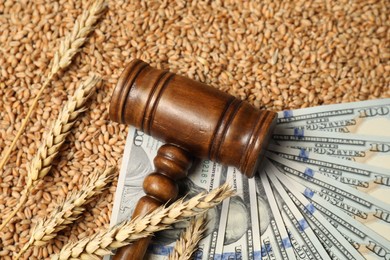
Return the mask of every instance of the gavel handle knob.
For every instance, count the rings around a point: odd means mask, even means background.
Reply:
[[[143,188],[146,195],[139,200],[136,206],[132,216],[133,219],[138,216],[146,215],[163,204],[176,200],[179,192],[176,180],[182,179],[187,176],[187,173],[192,164],[192,159],[188,152],[174,145],[166,144],[160,147],[154,160],[155,171],[149,174],[145,179],[143,183]],[[132,244],[119,249],[113,259],[116,260],[139,260],[143,259],[151,238],[147,237],[139,240]]]

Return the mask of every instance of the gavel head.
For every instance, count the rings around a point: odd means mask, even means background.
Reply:
[[[259,164],[262,160],[278,115],[273,111],[259,110],[246,103],[212,87],[169,72],[152,68],[146,63],[140,60],[133,60],[124,70],[113,93],[110,106],[110,115],[111,119],[118,122],[132,125],[157,139],[177,146],[200,158],[207,158],[223,164],[237,167],[242,173],[249,177],[253,176]]]

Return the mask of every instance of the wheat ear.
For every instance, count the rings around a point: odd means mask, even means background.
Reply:
[[[68,243],[61,249],[60,253],[52,256],[52,260],[59,259],[94,259],[109,254],[116,249],[124,246],[144,237],[150,236],[155,232],[170,228],[171,225],[182,220],[205,212],[206,210],[215,206],[234,193],[232,188],[226,184],[208,193],[202,193],[186,201],[182,199],[174,203],[168,207],[159,207],[150,214],[124,222],[109,229],[101,231],[89,237],[84,238],[75,243]]]
[[[73,96],[69,99],[60,113],[57,119],[52,126],[44,141],[40,146],[36,154],[29,165],[26,186],[22,194],[23,194],[18,204],[0,227],[0,232],[5,226],[20,209],[23,206],[36,183],[45,176],[50,170],[52,161],[53,161],[66,137],[69,133],[71,128],[76,121],[78,115],[86,109],[85,104],[92,91],[97,83],[100,82],[101,78],[97,76],[90,76],[87,80],[78,87]]]
[[[36,106],[40,97],[55,75],[56,75],[70,64],[74,56],[79,52],[81,47],[86,41],[87,37],[94,28],[94,26],[106,7],[104,0],[96,0],[89,9],[83,12],[83,13],[75,23],[72,32],[63,39],[58,50],[55,52],[51,67],[48,76],[39,90],[30,107],[25,118],[23,120],[21,126],[8,149],[0,162],[0,172],[6,163],[17,142],[24,130],[30,118],[32,113]]]
[[[93,174],[91,176],[83,185],[81,189],[68,194],[65,200],[57,206],[46,220],[40,220],[35,227],[29,240],[14,258],[17,259],[32,246],[43,246],[56,236],[58,232],[62,230],[77,219],[85,209],[85,205],[89,203],[93,197],[101,193],[113,179],[113,167],[108,167],[103,172],[99,170]]]
[[[204,233],[206,229],[207,219],[207,214],[202,214],[191,219],[189,225],[181,235],[179,239],[176,241],[175,246],[173,250],[170,254],[168,260],[190,260],[197,247],[199,242],[203,237]]]

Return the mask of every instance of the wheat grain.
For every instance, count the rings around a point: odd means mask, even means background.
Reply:
[[[157,1],[125,1],[107,0],[109,8],[85,46],[72,63],[72,70],[65,70],[60,80],[54,80],[42,95],[27,128],[26,134],[22,135],[2,172],[0,187],[0,213],[6,217],[19,200],[26,173],[26,164],[34,156],[39,141],[46,125],[43,121],[54,120],[62,100],[90,70],[96,71],[107,81],[99,90],[87,116],[74,126],[66,148],[63,152],[56,170],[28,200],[24,209],[17,214],[21,220],[3,229],[0,245],[0,254],[6,255],[19,250],[18,245],[23,245],[25,229],[29,230],[32,223],[25,212],[28,208],[33,216],[46,216],[51,202],[43,197],[53,200],[75,187],[98,166],[97,161],[120,165],[126,140],[127,126],[109,121],[107,111],[111,93],[124,66],[133,58],[139,57],[155,66],[171,70],[197,80],[202,77],[205,82],[250,102],[256,106],[276,110],[282,109],[274,104],[274,100],[281,100],[284,108],[293,109],[299,107],[390,97],[389,32],[389,9],[387,0],[369,1],[354,1],[344,4],[340,1],[291,1],[275,0],[253,1],[198,1],[175,0],[175,4],[161,4]],[[48,65],[59,44],[79,16],[93,1],[25,1],[9,0],[0,2],[0,151],[4,154],[20,126],[23,115],[27,113],[26,104],[30,104],[49,71]],[[73,240],[99,230],[110,222],[116,185],[114,181],[105,200],[99,200],[94,208],[71,229],[66,229],[63,234],[45,247],[36,247],[27,258],[41,260],[61,248],[67,235]],[[279,49],[276,65],[268,63],[275,49]],[[302,29],[301,19],[309,19],[312,23],[310,28]],[[99,145],[104,147],[105,153],[93,153]],[[266,27],[272,34],[267,40],[264,35]],[[324,101],[329,92],[334,92],[334,98]],[[97,128],[91,135],[86,133],[87,128]],[[313,68],[312,73],[303,73],[304,68]],[[196,57],[203,57],[207,62],[201,63]],[[280,89],[281,95],[273,91],[275,87]],[[106,121],[100,126],[95,123],[100,120]],[[91,149],[86,147],[87,141]]]
[[[149,214],[123,223],[106,230],[99,232],[93,236],[82,239],[76,243],[70,243],[64,246],[59,254],[54,255],[51,259],[59,259],[82,258],[80,259],[102,256],[111,253],[112,250],[122,247],[141,238],[149,236],[155,232],[169,228],[173,224],[182,220],[202,213],[207,209],[214,207],[228,197],[233,196],[233,191],[229,185],[226,184],[214,190],[207,194],[202,193],[186,201],[182,199],[174,203],[167,208],[161,207]]]
[[[100,77],[95,75],[90,77],[84,82],[80,86],[71,97],[65,105],[47,136],[44,143],[39,148],[36,155],[31,162],[27,178],[27,187],[32,187],[34,182],[44,177],[49,171],[51,167],[51,163],[72,127],[76,121],[78,115],[86,110],[85,104],[97,83],[101,81]]]
[[[207,214],[203,214],[193,218],[190,222],[188,226],[177,241],[176,240],[175,246],[169,256],[169,260],[190,260],[197,247],[199,242],[203,237],[206,229],[207,219]]]
[[[102,171],[99,170],[93,174],[91,176],[83,185],[80,190],[69,193],[65,200],[56,207],[48,218],[44,220],[39,220],[33,231],[29,241],[28,242],[15,257],[17,259],[27,250],[32,246],[44,246],[57,235],[57,233],[75,221],[85,209],[85,205],[89,203],[93,197],[101,193],[107,186],[107,184],[111,182],[113,177],[112,173],[114,168],[113,167],[109,167]]]
[[[80,51],[81,46],[85,43],[88,35],[92,32],[97,21],[101,15],[104,11],[106,6],[104,0],[96,0],[90,8],[83,12],[79,20],[76,20],[71,34],[66,37],[61,43],[59,48],[54,55],[53,63],[51,69],[49,76],[56,74],[60,70],[66,68],[71,62],[76,53]]]
[[[86,109],[85,104],[97,83],[100,82],[101,78],[95,75],[88,78],[85,82],[81,83],[80,87],[76,90],[73,96],[71,96],[51,128],[44,141],[39,148],[36,154],[29,165],[26,186],[18,204],[0,227],[0,232],[5,226],[20,209],[26,201],[31,191],[40,179],[42,179],[50,170],[52,162],[57,154],[66,137],[69,133],[71,128],[76,121],[77,117]]]
[[[60,47],[54,55],[53,62],[48,76],[40,89],[28,111],[26,116],[23,121],[21,126],[19,129],[7,151],[0,162],[0,170],[4,167],[11,153],[15,146],[17,141],[23,132],[40,97],[55,75],[61,70],[66,68],[70,64],[76,53],[79,52],[81,47],[85,42],[89,34],[93,29],[93,27],[103,12],[105,8],[104,0],[97,0],[92,6],[81,15],[80,20],[77,20],[71,33],[60,43]]]

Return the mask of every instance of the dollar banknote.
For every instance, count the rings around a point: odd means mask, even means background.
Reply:
[[[259,188],[259,194],[267,193],[267,196],[263,196],[264,199],[262,209],[263,213],[260,218],[263,223],[261,230],[262,254],[263,258],[270,259],[331,259],[311,228],[307,224],[306,220],[292,202],[284,200],[278,192],[282,192],[282,196],[286,194],[281,190],[273,188],[268,182],[267,177],[269,168],[265,167],[264,172],[260,173],[260,177],[256,177],[261,180]],[[277,221],[272,221],[274,214],[277,216]],[[287,238],[285,232],[280,230],[285,230],[287,233]],[[287,252],[283,255],[283,249]],[[276,258],[274,256],[278,254]]]
[[[210,233],[209,236],[203,239],[199,243],[198,250],[198,254],[195,254],[194,259],[221,259],[223,243],[219,238],[225,233],[226,229],[226,223],[227,219],[225,217],[222,213],[222,205],[218,205],[218,206],[207,213],[207,219],[215,224],[209,225],[207,229],[207,233]],[[214,167],[221,167],[220,171],[212,171],[213,175],[210,178],[214,180],[210,188],[216,188],[220,186],[226,182],[228,167],[213,163]]]
[[[329,105],[293,110],[287,110],[278,113],[278,128],[295,128],[309,130],[317,130],[363,134],[382,136],[390,136],[390,99],[382,99],[378,100],[373,100],[358,102]]]
[[[273,141],[280,145],[295,148],[303,148],[307,151],[325,155],[343,158],[388,169],[390,169],[390,137],[384,137],[338,133],[318,131],[308,131],[301,129],[276,129],[273,136]]]
[[[257,191],[255,178],[243,178],[244,182],[246,181],[247,185],[244,184],[244,190],[248,185],[249,193],[244,197],[246,206],[249,209],[251,217],[251,224],[253,243],[253,258],[256,260],[261,260],[261,250],[260,231],[261,233],[260,224],[260,211],[264,209],[259,208],[259,197]]]
[[[351,186],[384,202],[388,202],[388,194],[390,194],[390,171],[387,169],[364,164],[351,161],[309,152],[304,149],[297,149],[275,145],[269,145],[268,150],[282,157],[299,163],[333,179]]]
[[[272,163],[267,163],[267,175],[275,187],[275,189],[282,199],[279,203],[283,206],[287,216],[299,223],[299,227],[304,230],[307,230],[303,236],[306,243],[306,247],[311,251],[307,253],[310,259],[364,259],[351,244],[317,211],[313,204],[302,195],[294,189],[294,187],[287,177],[276,168]],[[313,254],[313,258],[309,255]]]
[[[230,184],[234,190],[236,195],[225,201],[222,206],[222,214],[226,216],[225,227],[221,229],[219,239],[223,240],[222,259],[254,259],[252,225],[250,210],[247,206],[249,197],[248,195],[249,191],[248,187],[244,187],[243,175],[235,168],[229,166],[228,170],[226,182]]]
[[[218,204],[218,206],[207,212],[207,216],[208,224],[206,233],[206,237],[199,242],[197,251],[194,256],[194,259],[209,259],[209,256],[213,256],[217,259],[220,254],[217,249],[217,239],[219,231],[219,226],[224,225],[220,223],[222,206]],[[227,167],[214,163],[208,160],[206,160],[210,166],[211,171],[210,180],[208,183],[212,183],[211,184],[208,191],[222,185],[225,182],[226,176]],[[203,171],[204,173],[208,172],[203,170]]]
[[[390,227],[389,223],[390,209],[390,204],[380,201],[369,195],[353,188],[340,182],[336,182],[332,179],[316,172],[312,169],[298,163],[289,161],[274,154],[268,153],[267,155],[272,160],[279,170],[285,173],[295,180],[317,193],[328,201],[342,210],[354,216],[359,221],[379,233],[384,232],[386,239],[390,239]]]
[[[264,190],[268,203],[269,208],[268,215],[264,217],[269,219],[268,227],[261,236],[262,240],[271,238],[276,239],[276,243],[274,247],[274,251],[278,251],[278,255],[281,255],[282,259],[296,259],[295,255],[294,250],[284,223],[279,209],[270,183],[265,172],[264,172],[256,179],[260,182],[259,184]],[[264,247],[264,254],[268,251],[266,247]]]
[[[141,197],[145,195],[142,188],[142,184],[145,177],[148,174],[153,171],[153,158],[156,156],[158,148],[163,144],[130,126],[126,142],[118,183],[115,195],[115,201],[113,207],[113,212],[110,221],[110,225],[112,226],[130,218],[137,202]]]
[[[287,231],[279,211],[277,208],[276,203],[272,195],[272,191],[265,173],[260,172],[260,176],[256,178],[259,200],[258,202],[260,223],[260,237],[262,249],[261,252],[262,259],[296,259]]]
[[[153,160],[157,153],[158,148],[163,144],[142,132],[130,127],[123,158],[120,175],[118,182],[110,225],[112,226],[130,218],[137,202],[141,197],[145,195],[142,188],[143,181],[146,175],[153,171]],[[218,164],[209,160],[203,160],[196,163],[190,170],[187,178],[180,182],[180,187],[181,193],[185,194],[188,199],[204,191],[209,191],[221,185],[221,179],[226,175],[227,167]],[[176,224],[170,229],[162,232],[156,233],[148,250],[146,259],[162,259],[168,256],[180,234],[186,227],[188,223],[184,221]],[[199,246],[194,255],[196,259],[209,259],[209,255],[214,255],[216,246],[218,228],[220,224],[221,214],[221,206],[218,206],[207,212],[207,216],[208,222],[205,237],[199,242]],[[110,257],[105,258],[110,260]]]
[[[298,191],[309,199],[317,210],[321,211],[331,224],[335,226],[335,227],[366,259],[385,259],[390,255],[389,253],[390,241],[355,219],[327,201],[312,190],[286,176],[282,176],[278,175],[279,178],[290,185],[290,190],[292,190]]]
[[[187,195],[187,199],[203,191],[209,191],[227,182],[232,186],[236,193],[221,204],[207,212],[208,224],[203,238],[199,243],[192,257],[197,260],[210,259],[248,260],[295,259],[390,259],[390,130],[389,123],[390,99],[377,100],[325,106],[280,112],[278,123],[264,160],[255,177],[250,179],[241,174],[236,168],[224,166],[209,160],[196,160],[185,179],[178,182],[181,195]],[[145,177],[154,170],[153,160],[162,143],[147,135],[131,127],[127,139],[111,217],[111,226],[130,218],[139,198],[145,195],[142,186]],[[154,234],[144,259],[151,260],[167,259],[178,237],[188,225],[188,220],[174,225],[168,230]]]

